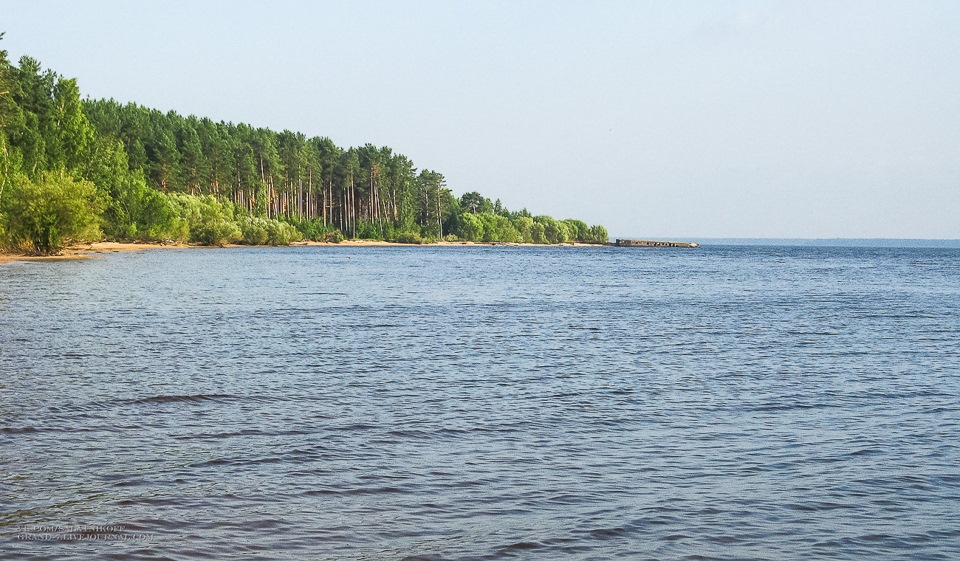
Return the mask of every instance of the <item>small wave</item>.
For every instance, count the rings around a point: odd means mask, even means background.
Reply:
[[[364,430],[368,430],[377,428],[377,425],[362,423],[353,423],[353,424],[338,426],[330,427],[331,430],[345,431]]]
[[[714,543],[723,544],[730,544],[737,543],[743,541],[743,540],[734,536],[716,536],[708,537],[707,540]]]
[[[217,459],[192,464],[188,467],[194,468],[213,467],[233,464],[234,460],[223,458],[216,458]]]
[[[428,438],[431,436],[429,432],[418,430],[405,430],[401,429],[399,430],[392,430],[387,433],[388,435],[393,436],[407,438],[418,438],[423,439]]]
[[[348,496],[386,494],[402,493],[405,491],[399,487],[391,486],[385,486],[387,487],[365,488],[341,489],[312,489],[304,492],[303,496],[343,495]]]
[[[881,542],[889,540],[894,539],[892,536],[885,534],[866,534],[858,537],[857,539],[863,542],[872,543]]]
[[[869,456],[867,455],[881,454],[883,451],[875,448],[864,448],[849,453],[846,455],[850,457]]]
[[[621,527],[616,527],[612,528],[603,528],[589,531],[590,536],[596,539],[611,539],[624,536],[627,532],[625,528]]]
[[[119,506],[135,506],[139,507],[146,506],[173,506],[182,505],[183,501],[182,498],[176,497],[160,497],[138,496],[140,497],[123,499],[115,501],[113,504]]]
[[[517,551],[533,550],[541,547],[541,544],[534,542],[519,542],[497,548],[497,552],[505,553]]]
[[[26,434],[39,432],[41,430],[34,427],[0,427],[0,433],[7,434]]]
[[[847,508],[853,508],[848,505],[838,503],[826,502],[816,502],[812,503],[796,503],[784,505],[787,509],[805,512],[811,512],[826,511]]]
[[[341,493],[342,491],[331,489],[313,489],[304,492],[303,495],[306,496],[336,495]]]
[[[234,396],[227,394],[197,394],[193,395],[164,395],[147,397],[128,401],[128,403],[133,404],[173,403],[189,403],[224,400],[233,398]]]
[[[189,465],[192,468],[202,468],[224,466],[252,466],[268,464],[289,463],[295,464],[307,461],[312,461],[319,458],[319,453],[312,451],[295,449],[283,452],[282,455],[273,455],[258,457],[227,457],[215,458],[200,462],[196,462]]]
[[[64,352],[59,355],[61,358],[72,359],[81,359],[95,357],[96,355],[88,353],[68,352]]]
[[[243,429],[245,430],[211,433],[201,433],[181,436],[180,438],[187,440],[193,439],[200,440],[213,440],[249,436],[268,436],[272,437],[287,436],[293,436],[311,434],[310,431],[302,430],[290,430],[284,431],[252,429]]]
[[[350,489],[343,492],[344,495],[357,495],[402,493],[403,491],[401,488],[393,486],[385,486],[387,487],[371,488],[362,488]]]

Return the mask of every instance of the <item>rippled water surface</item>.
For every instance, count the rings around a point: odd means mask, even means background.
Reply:
[[[7,559],[654,559],[959,559],[960,540],[960,250],[706,247],[694,251],[593,248],[329,248],[173,250],[117,254],[87,261],[0,264],[0,558]]]

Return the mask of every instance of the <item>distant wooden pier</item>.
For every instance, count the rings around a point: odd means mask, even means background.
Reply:
[[[691,242],[661,241],[651,240],[621,239],[617,239],[615,245],[619,247],[659,247],[682,248],[694,248],[699,247],[699,243]]]

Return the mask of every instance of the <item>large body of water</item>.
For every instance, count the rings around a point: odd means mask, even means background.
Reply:
[[[0,264],[0,559],[317,559],[321,560],[602,559],[960,559],[960,249],[718,247],[685,250],[471,247],[170,250],[110,255],[97,260]]]

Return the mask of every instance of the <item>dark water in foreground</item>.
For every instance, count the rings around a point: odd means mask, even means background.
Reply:
[[[960,250],[733,247],[678,249],[480,248],[316,248],[155,251],[86,261],[0,264],[0,559],[724,559],[960,559]]]

